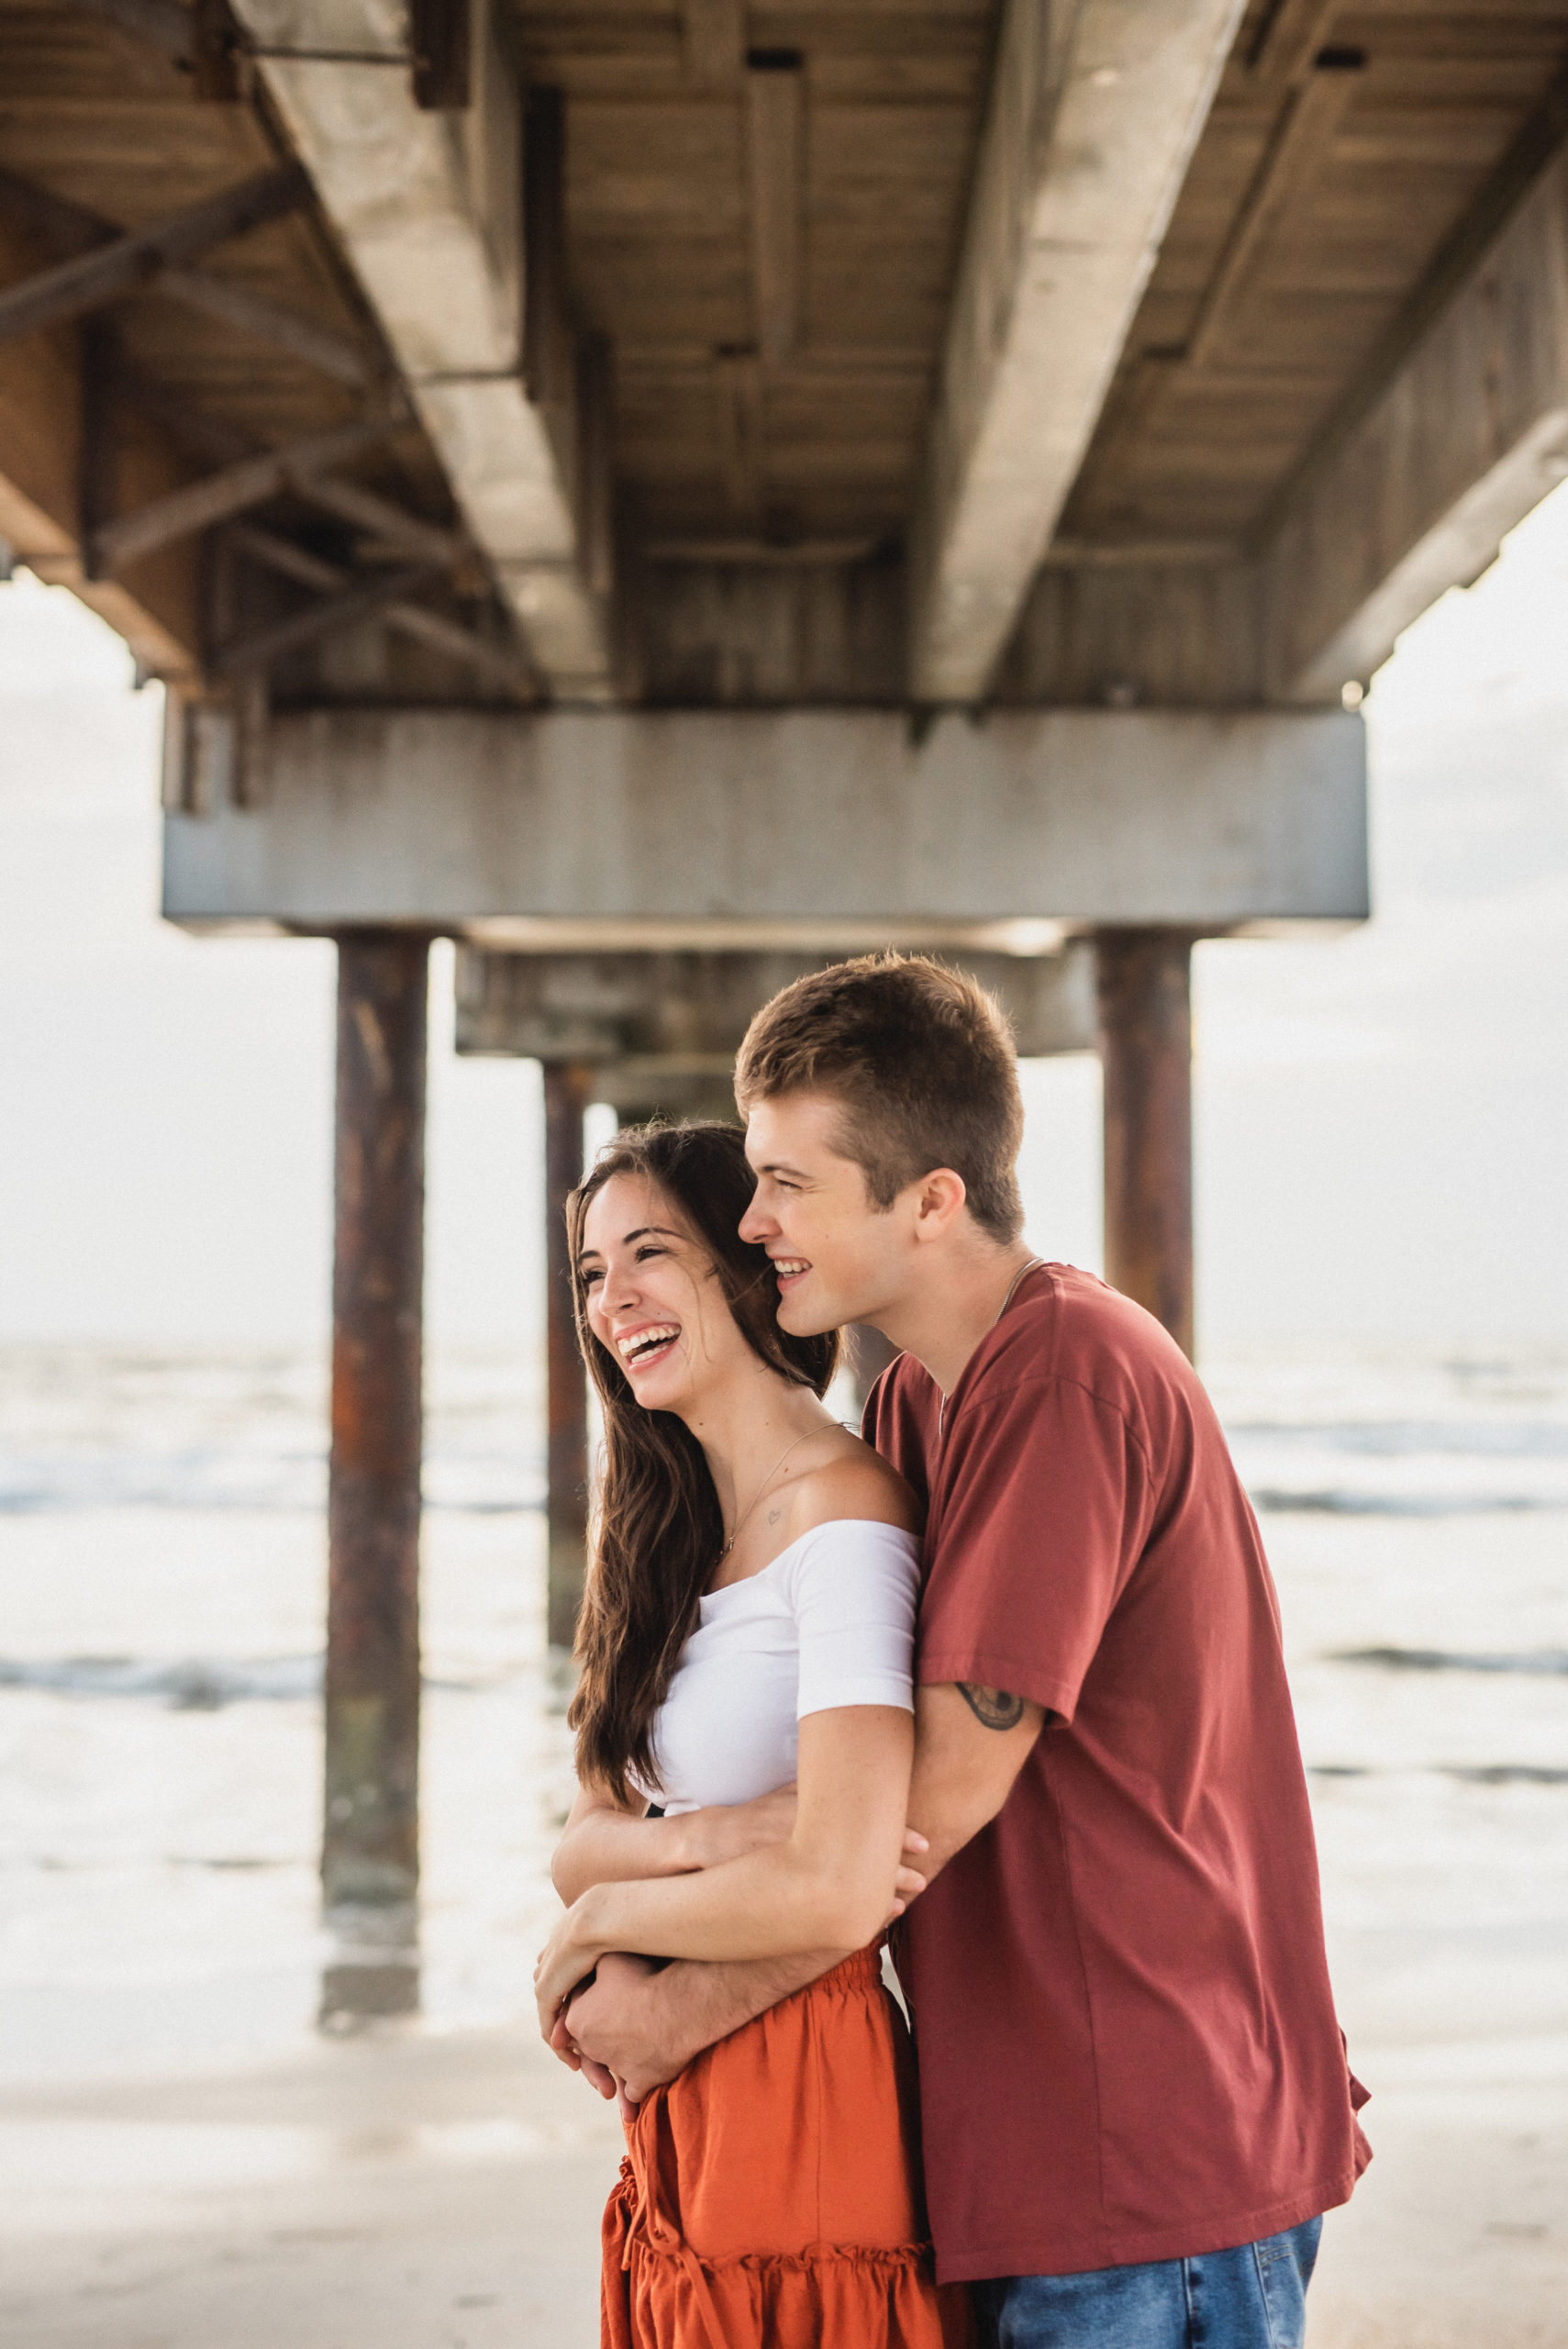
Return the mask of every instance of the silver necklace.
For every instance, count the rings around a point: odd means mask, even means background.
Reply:
[[[722,1565],[733,1548],[738,1536],[774,1477],[796,1448],[819,1431],[813,1429],[806,1431],[793,1442],[780,1456],[761,1484],[746,1509],[737,1520],[733,1530],[718,1553],[715,1568]]]

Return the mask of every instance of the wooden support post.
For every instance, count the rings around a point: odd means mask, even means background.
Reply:
[[[1104,1071],[1104,1173],[1106,1269],[1111,1284],[1154,1314],[1190,1357],[1194,1347],[1193,1295],[1190,969],[1192,932],[1162,928],[1102,929],[1096,932],[1101,1058]]]
[[[584,1178],[584,1114],[593,1092],[594,1069],[581,1062],[544,1062],[548,1431],[548,1638],[551,1648],[572,1649],[586,1568],[587,1484],[586,1377],[576,1340],[573,1275],[565,1220],[566,1198]]]
[[[421,934],[361,930],[339,936],[336,1174],[323,1891],[340,1946],[324,1984],[323,2016],[409,2010],[417,2001],[414,1906],[417,1891],[419,1703],[418,1561],[421,1503],[423,1223],[428,940]]]
[[[461,111],[469,107],[471,92],[471,0],[410,0],[409,23],[413,51],[412,87],[416,106],[426,111]]]
[[[523,131],[524,316],[523,335],[523,373],[528,399],[540,406],[568,406],[573,396],[573,351],[567,284],[565,215],[565,107],[561,90],[541,85],[528,92]]]
[[[747,56],[747,150],[756,346],[765,364],[778,367],[793,359],[800,338],[802,295],[802,197],[805,77],[801,54],[794,50],[751,50]]]
[[[78,471],[78,532],[85,577],[95,579],[103,575],[98,557],[99,532],[114,521],[117,507],[117,380],[119,373],[119,340],[114,322],[101,316],[84,319],[79,334],[82,374]]]

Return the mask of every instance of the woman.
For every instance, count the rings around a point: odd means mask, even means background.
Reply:
[[[781,1332],[773,1267],[737,1233],[753,1186],[737,1130],[700,1124],[629,1133],[603,1154],[568,1210],[583,1348],[604,1408],[606,1464],[595,1553],[578,1637],[581,1678],[571,1711],[581,1790],[553,1865],[569,1907],[536,1972],[541,2026],[549,2038],[575,1988],[608,1952],[721,1961],[837,1949],[858,1953],[710,2051],[628,2119],[628,2157],[606,2214],[602,2337],[619,2349],[939,2349],[944,2335],[911,2152],[907,2043],[881,1981],[875,1943],[922,1879],[900,1867],[913,1742],[911,1660],[918,1554],[908,1487],[822,1407],[839,1341]],[[796,1803],[764,1799],[795,1781]]]

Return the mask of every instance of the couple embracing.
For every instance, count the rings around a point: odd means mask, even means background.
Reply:
[[[570,1208],[583,1345],[604,1410],[605,1465],[573,1709],[580,1792],[553,1865],[566,1910],[537,1969],[541,2024],[558,2053],[623,2105],[629,2153],[606,2213],[602,2334],[609,2349],[1296,2349],[1322,2211],[1345,2200],[1367,2155],[1328,1982],[1311,1824],[1282,1654],[1277,1604],[1254,1522],[1204,1388],[1154,1320],[1093,1277],[1028,1254],[1015,1171],[1023,1119],[1011,1039],[996,1005],[967,978],[920,958],[840,964],[786,988],[752,1022],[736,1072],[746,1132],[714,1125],[644,1130],[606,1150]],[[841,1326],[868,1320],[903,1351],[871,1396],[862,1442],[824,1408]],[[888,1932],[914,2043],[882,1978]]]

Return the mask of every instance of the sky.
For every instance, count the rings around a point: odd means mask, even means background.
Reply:
[[[1369,695],[1374,918],[1337,938],[1204,943],[1195,955],[1196,1236],[1200,1354],[1293,1347],[1568,1349],[1568,490],[1538,509],[1470,591],[1453,591],[1410,629]],[[190,939],[158,919],[160,691],[135,692],[124,645],[72,597],[22,574],[0,589],[0,1340],[101,1340],[153,1348],[321,1344],[329,1302],[333,951],[324,941]],[[541,1313],[539,1074],[531,1063],[459,1062],[451,1051],[450,948],[438,947],[433,967],[427,1321],[438,1346],[537,1344]],[[1098,1067],[1078,1056],[1028,1068],[1024,1181],[1031,1243],[1042,1253],[1099,1268]]]

